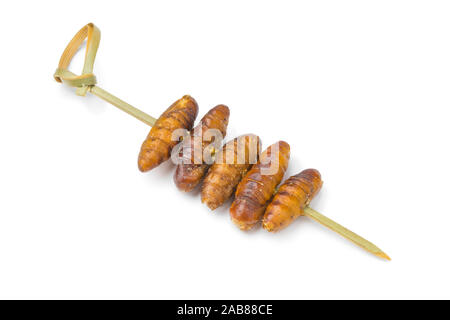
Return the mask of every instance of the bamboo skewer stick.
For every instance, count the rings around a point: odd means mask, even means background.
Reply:
[[[309,207],[305,207],[304,214],[309,217],[333,231],[339,234],[365,250],[379,257],[384,259],[391,260],[391,258],[374,244],[351,231],[334,221],[328,218],[320,213]]]
[[[156,119],[140,110],[111,94],[105,90],[99,87],[94,85],[89,87],[88,91],[102,99],[108,102],[121,110],[131,115],[137,119],[152,127],[155,123],[157,119]]]
[[[96,85],[96,79],[92,72],[96,53],[100,39],[100,31],[92,24],[88,24],[79,31],[71,41],[62,55],[58,68],[54,76],[56,81],[65,83],[69,85],[77,88],[77,94],[83,96],[88,92],[92,93],[100,98],[148,125],[153,126],[157,119],[136,108]],[[305,207],[304,214],[359,246],[365,250],[381,258],[391,260],[389,256],[372,243],[349,230],[318,212],[309,207]],[[76,52],[76,50],[83,42],[87,36],[87,44],[85,62],[82,75],[78,76],[67,69],[71,60]]]

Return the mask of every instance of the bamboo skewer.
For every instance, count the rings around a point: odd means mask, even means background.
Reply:
[[[96,85],[96,77],[92,74],[94,61],[100,38],[100,31],[92,24],[88,24],[78,32],[66,48],[62,56],[57,70],[54,76],[56,80],[77,88],[77,94],[83,96],[88,92],[93,94],[148,125],[153,126],[157,119],[136,108]],[[389,256],[372,243],[309,207],[305,207],[304,214],[359,246],[365,250],[383,259],[391,260]],[[78,76],[67,69],[71,60],[75,54],[77,49],[83,42],[87,36],[87,44],[85,62],[82,75]]]

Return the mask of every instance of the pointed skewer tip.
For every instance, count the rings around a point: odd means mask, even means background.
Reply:
[[[380,252],[376,253],[377,256],[381,258],[385,259],[389,261],[391,261],[391,259],[386,253],[382,252]]]

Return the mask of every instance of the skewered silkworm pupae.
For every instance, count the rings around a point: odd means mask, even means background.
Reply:
[[[256,163],[260,148],[260,140],[258,136],[251,134],[247,134],[238,137],[226,143],[216,156],[214,164],[210,167],[202,185],[201,196],[201,201],[207,205],[212,211],[225,203],[232,195],[239,182],[253,163]]]
[[[221,134],[220,139],[225,138],[230,112],[228,107],[224,105],[218,105],[210,110],[201,120],[199,124],[195,127],[191,133],[191,138],[186,140],[181,151],[182,163],[178,164],[174,176],[174,180],[177,187],[181,190],[187,192],[192,190],[199,184],[206,173],[210,164],[205,163],[204,154],[205,151],[210,154],[215,152],[213,145],[221,147],[222,141],[215,141],[220,137],[211,136],[213,128]]]
[[[151,170],[170,158],[171,150],[179,141],[173,141],[172,136],[173,132],[177,129],[182,129],[191,130],[198,113],[198,107],[197,103],[192,97],[185,95],[174,103],[161,115],[152,128],[149,133],[141,148],[138,159],[138,167],[143,172]]]
[[[242,230],[249,230],[261,221],[268,202],[272,197],[277,186],[281,181],[287,168],[290,155],[290,148],[289,144],[283,141],[279,141],[266,149],[260,156],[258,163],[253,166],[247,173],[239,184],[236,191],[235,198],[230,209],[231,220]]]
[[[314,169],[307,169],[296,175],[292,176],[283,183],[266,209],[263,219],[263,228],[270,232],[278,231],[286,227],[298,217],[303,215],[305,209],[313,198],[320,190],[323,182],[322,183],[320,172]]]
[[[289,155],[289,145],[283,141],[271,146],[261,156],[258,163],[249,171],[251,164],[256,162],[259,154],[260,139],[254,135],[247,135],[235,139],[226,144],[226,148],[221,148],[216,134],[210,153],[210,144],[206,147],[203,141],[197,145],[189,145],[187,139],[182,142],[195,151],[193,156],[184,153],[180,155],[195,162],[183,163],[178,167],[174,178],[179,189],[187,191],[195,187],[200,181],[207,169],[213,155],[215,161],[208,171],[202,189],[202,201],[213,210],[230,198],[237,185],[236,198],[230,210],[232,219],[241,229],[246,230],[263,220],[263,227],[269,231],[276,231],[288,226],[297,216],[306,215],[379,257],[390,260],[389,256],[372,243],[354,233],[309,207],[310,200],[317,194],[322,184],[320,173],[312,168],[290,178],[280,187],[279,192],[274,195],[275,188],[280,182],[288,165]],[[173,104],[157,119],[141,111],[96,85],[95,75],[91,74],[100,38],[100,30],[91,23],[82,28],[69,43],[62,55],[54,76],[55,80],[77,88],[77,94],[84,95],[89,92],[108,102],[145,123],[153,127],[142,145],[138,160],[138,166],[141,171],[151,170],[173,155],[181,154],[172,150],[182,138],[202,138],[208,140],[203,133],[184,134],[186,130],[191,130],[198,112],[198,106],[194,99],[189,96],[185,96]],[[217,106],[203,118],[198,128],[215,128],[224,135],[228,124],[229,110],[224,106]],[[87,42],[83,73],[79,76],[69,71],[68,67],[73,57],[86,38]],[[197,147],[203,157],[199,162],[195,152]],[[239,145],[244,152],[243,162],[239,150]],[[230,146],[235,148],[228,152]],[[219,149],[219,153],[214,152]]]

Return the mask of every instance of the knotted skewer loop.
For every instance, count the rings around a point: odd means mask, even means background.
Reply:
[[[69,43],[63,53],[60,59],[57,70],[55,72],[54,77],[56,81],[61,82],[73,87],[77,87],[76,93],[81,96],[85,96],[89,86],[93,86],[97,83],[95,75],[93,73],[93,67],[100,40],[100,31],[93,23],[89,23],[77,32],[77,33]],[[71,61],[87,37],[87,41],[84,65],[81,75],[76,75],[68,70]]]
[[[88,91],[147,124],[153,126],[156,121],[156,119],[129,104],[96,85],[97,81],[93,71],[94,62],[101,38],[100,31],[92,22],[80,29],[66,47],[61,57],[57,68],[54,74],[55,81],[77,88],[76,95],[85,96]],[[81,75],[77,75],[68,70],[71,61],[78,50],[84,42],[87,37],[86,51],[83,70]]]

